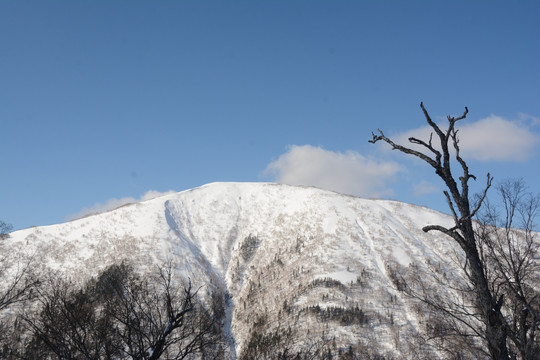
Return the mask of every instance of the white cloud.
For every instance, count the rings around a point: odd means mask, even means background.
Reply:
[[[523,121],[512,121],[493,115],[473,123],[459,122],[457,123],[459,142],[462,157],[466,160],[471,159],[482,161],[525,161],[533,154],[535,149],[540,143],[540,135],[532,131],[530,127]],[[412,136],[427,142],[432,131],[430,127],[426,126],[415,130],[393,136],[397,143],[407,146],[417,148],[408,142],[408,138]],[[526,120],[533,125],[535,118],[528,116]],[[436,144],[438,139],[435,133],[433,136],[433,144]],[[445,129],[447,124],[442,124],[440,129]],[[520,115],[523,119],[524,115]]]
[[[309,145],[300,146],[294,145],[288,148],[287,152],[281,155],[277,160],[270,163],[263,174],[272,175],[276,182],[293,185],[308,185],[348,194],[366,197],[376,197],[390,194],[391,190],[386,187],[386,183],[394,180],[397,174],[405,169],[395,162],[386,162],[369,159],[356,152],[348,151],[344,153],[328,151],[322,148]]]
[[[67,221],[78,219],[90,215],[92,215],[110,211],[125,205],[153,199],[162,196],[170,194],[175,193],[175,191],[160,192],[153,190],[149,190],[138,199],[131,197],[117,198],[113,198],[108,200],[104,203],[97,203],[88,208],[84,208],[76,214],[70,215],[66,217]]]

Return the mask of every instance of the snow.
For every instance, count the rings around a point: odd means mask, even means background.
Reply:
[[[352,282],[356,282],[358,276],[356,273],[345,270],[344,271],[340,271],[329,273],[324,275],[320,275],[316,278],[321,279],[330,278],[338,281],[342,283],[342,284],[346,284]]]
[[[420,229],[427,224],[450,225],[452,220],[449,216],[425,208],[392,201],[368,200],[308,187],[299,187],[266,183],[213,183],[193,189],[122,207],[112,211],[61,224],[18,231],[0,245],[1,253],[27,258],[34,254],[39,254],[39,272],[72,278],[82,282],[112,264],[126,259],[135,264],[142,273],[172,260],[178,279],[190,279],[209,288],[223,286],[232,298],[231,308],[227,309],[227,329],[235,338],[238,352],[247,339],[250,322],[256,309],[282,309],[284,301],[300,309],[309,305],[360,306],[370,317],[369,329],[350,327],[334,329],[345,340],[358,341],[360,332],[368,339],[375,339],[382,349],[395,350],[385,318],[391,312],[400,328],[400,338],[415,332],[418,320],[405,299],[393,287],[388,269],[394,267],[403,269],[414,263],[421,268],[428,258],[443,263],[453,251],[450,239],[424,232]],[[240,243],[248,236],[256,236],[259,242],[251,258],[245,261],[239,254]],[[331,278],[343,284],[345,288],[304,287],[314,280]],[[314,328],[324,326],[313,322],[302,326]],[[397,299],[390,307],[390,299]]]

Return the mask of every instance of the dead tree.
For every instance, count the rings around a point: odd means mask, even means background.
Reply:
[[[507,323],[501,312],[504,296],[496,297],[491,290],[487,279],[479,252],[478,243],[473,222],[473,218],[480,208],[492,183],[492,176],[487,173],[487,183],[475,206],[471,204],[469,196],[469,180],[477,178],[470,173],[466,161],[461,157],[458,134],[456,127],[457,122],[466,118],[468,111],[467,107],[462,115],[458,117],[447,116],[448,128],[444,131],[433,121],[422,103],[420,105],[427,122],[433,131],[427,141],[412,137],[408,139],[411,144],[419,145],[424,148],[424,152],[397,144],[390,139],[379,129],[378,135],[374,133],[370,143],[375,143],[382,140],[390,145],[393,149],[418,158],[428,163],[445,183],[446,189],[444,193],[454,221],[454,226],[450,228],[439,225],[428,225],[423,228],[423,232],[438,231],[452,238],[462,249],[467,260],[466,275],[474,290],[477,307],[485,327],[482,335],[489,353],[494,360],[509,359],[509,354],[506,342],[508,335]],[[452,172],[452,164],[455,160],[460,167],[459,186]],[[433,137],[435,132],[435,144]]]

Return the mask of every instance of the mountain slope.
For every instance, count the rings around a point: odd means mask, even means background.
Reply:
[[[8,254],[14,265],[32,257],[38,273],[67,278],[82,283],[108,266],[126,259],[135,265],[140,272],[150,271],[156,265],[172,261],[178,277],[191,279],[195,284],[204,285],[207,293],[222,287],[230,297],[227,329],[233,338],[232,353],[241,354],[255,331],[294,328],[297,343],[307,345],[315,338],[335,339],[333,346],[344,350],[350,347],[376,349],[376,353],[388,356],[410,353],[412,347],[419,347],[413,340],[421,320],[412,303],[396,290],[392,273],[413,265],[420,271],[426,271],[426,261],[450,269],[449,258],[454,254],[451,242],[440,235],[421,232],[421,228],[428,224],[450,225],[450,217],[425,208],[392,201],[362,199],[313,188],[261,183],[214,183],[194,189],[119,208],[106,213],[90,216],[63,224],[26,229],[12,233],[10,239],[1,244],[2,254]]]

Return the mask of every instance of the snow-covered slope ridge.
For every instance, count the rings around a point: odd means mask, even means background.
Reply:
[[[229,325],[239,350],[248,341],[254,314],[265,312],[268,326],[293,324],[293,319],[284,315],[303,311],[306,315],[293,326],[312,329],[311,335],[325,331],[338,339],[339,345],[376,343],[382,353],[397,355],[403,351],[404,341],[416,331],[418,321],[407,302],[393,286],[388,271],[393,267],[406,267],[413,263],[422,268],[427,258],[439,263],[451,253],[450,242],[439,235],[422,233],[421,228],[428,224],[450,225],[451,219],[447,216],[429,209],[392,201],[368,200],[308,187],[297,187],[265,183],[214,183],[202,187],[122,207],[112,211],[57,225],[31,228],[15,232],[1,246],[2,253],[19,259],[33,256],[41,273],[65,277],[81,282],[110,265],[126,259],[138,266],[141,272],[172,260],[179,275],[201,284],[222,284],[231,296],[230,309],[232,320]],[[344,326],[332,321],[329,331],[313,309],[317,307],[361,308],[367,319]]]

